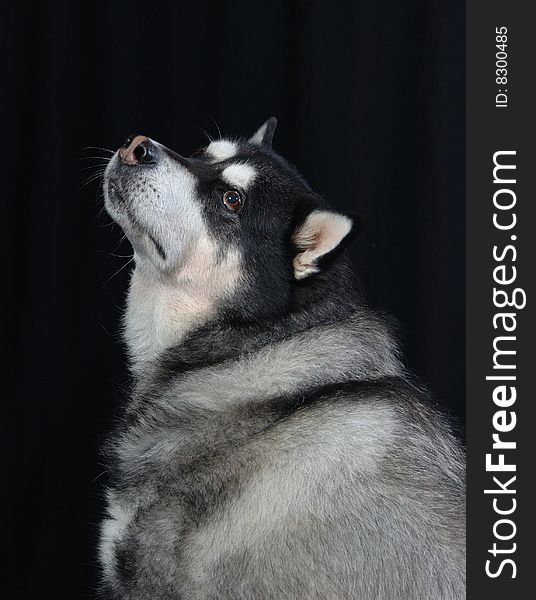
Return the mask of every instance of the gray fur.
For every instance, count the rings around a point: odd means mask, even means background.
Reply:
[[[108,494],[108,515],[102,526],[100,553],[103,570],[102,596],[110,600],[457,600],[465,598],[464,457],[446,422],[430,405],[426,392],[414,384],[399,359],[397,345],[384,321],[362,305],[349,302],[344,291],[310,306],[260,326],[240,326],[212,314],[138,371],[134,391],[108,449],[112,479]]]

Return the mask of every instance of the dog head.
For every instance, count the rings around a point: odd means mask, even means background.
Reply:
[[[250,139],[221,139],[214,141],[194,156],[186,158],[144,136],[131,136],[112,158],[105,172],[104,186],[106,207],[111,216],[123,229],[134,249],[136,266],[132,280],[129,310],[133,317],[142,320],[142,312],[152,311],[154,327],[167,314],[176,325],[166,328],[177,332],[220,314],[247,320],[275,318],[288,308],[295,290],[304,288],[319,275],[323,268],[329,270],[343,242],[351,231],[353,223],[351,218],[330,208],[322,198],[313,192],[296,170],[272,150],[271,143],[276,124],[275,118],[269,118]],[[162,339],[158,345],[165,345],[172,340]]]

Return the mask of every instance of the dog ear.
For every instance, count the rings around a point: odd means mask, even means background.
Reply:
[[[294,274],[296,279],[303,279],[320,270],[317,263],[320,259],[336,249],[352,230],[354,223],[353,219],[341,213],[325,209],[316,209],[309,213],[305,219],[296,229],[292,237],[293,244],[299,251],[293,260]]]
[[[260,145],[271,148],[273,136],[277,125],[277,119],[272,116],[259,128],[249,140],[252,143]]]

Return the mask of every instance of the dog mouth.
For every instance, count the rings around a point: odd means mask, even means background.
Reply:
[[[146,234],[153,244],[157,252],[163,261],[165,261],[167,257],[164,248],[153,234],[149,232],[146,232]]]
[[[104,188],[105,194],[104,194],[106,202],[109,206],[118,209],[124,209],[128,204],[128,192],[124,184],[121,180],[121,177],[117,174],[115,169],[111,170],[106,170],[104,177],[105,186]]]
[[[136,175],[132,171],[122,172],[121,165],[111,162],[105,172],[104,179],[106,183],[105,194],[112,204],[127,204],[132,194],[130,189],[137,184],[131,176]]]
[[[109,162],[104,175],[104,188],[105,204],[109,214],[123,230],[138,255],[153,258],[160,268],[169,268],[184,250],[184,246],[194,237],[196,229],[202,226],[196,205],[192,208],[187,204],[193,196],[195,178],[185,167],[169,156],[167,150],[153,142],[146,142],[155,157],[151,162],[136,162],[129,156],[124,156],[128,149],[123,149],[123,155],[118,151]],[[145,158],[140,155],[136,160],[140,161]],[[190,208],[184,211],[184,205]],[[182,214],[187,215],[181,220]]]
[[[112,218],[120,217],[121,225],[123,229],[127,228],[133,232],[136,237],[145,237],[150,241],[160,258],[164,261],[168,258],[165,250],[156,233],[152,232],[148,227],[141,223],[139,218],[135,213],[131,200],[129,190],[121,184],[121,179],[110,175],[107,179],[107,198],[113,213],[118,213]]]

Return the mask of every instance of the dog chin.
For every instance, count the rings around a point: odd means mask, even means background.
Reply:
[[[103,187],[105,206],[107,211],[114,220],[118,222],[119,225],[123,226],[123,219],[127,212],[127,206],[129,203],[129,197],[125,190],[121,188],[118,181],[112,176],[105,175]]]
[[[172,261],[169,260],[169,252],[162,241],[153,233],[139,225],[127,227],[124,225],[123,230],[134,251],[136,262],[137,264],[142,262],[151,265],[159,270],[163,269],[167,269]]]

